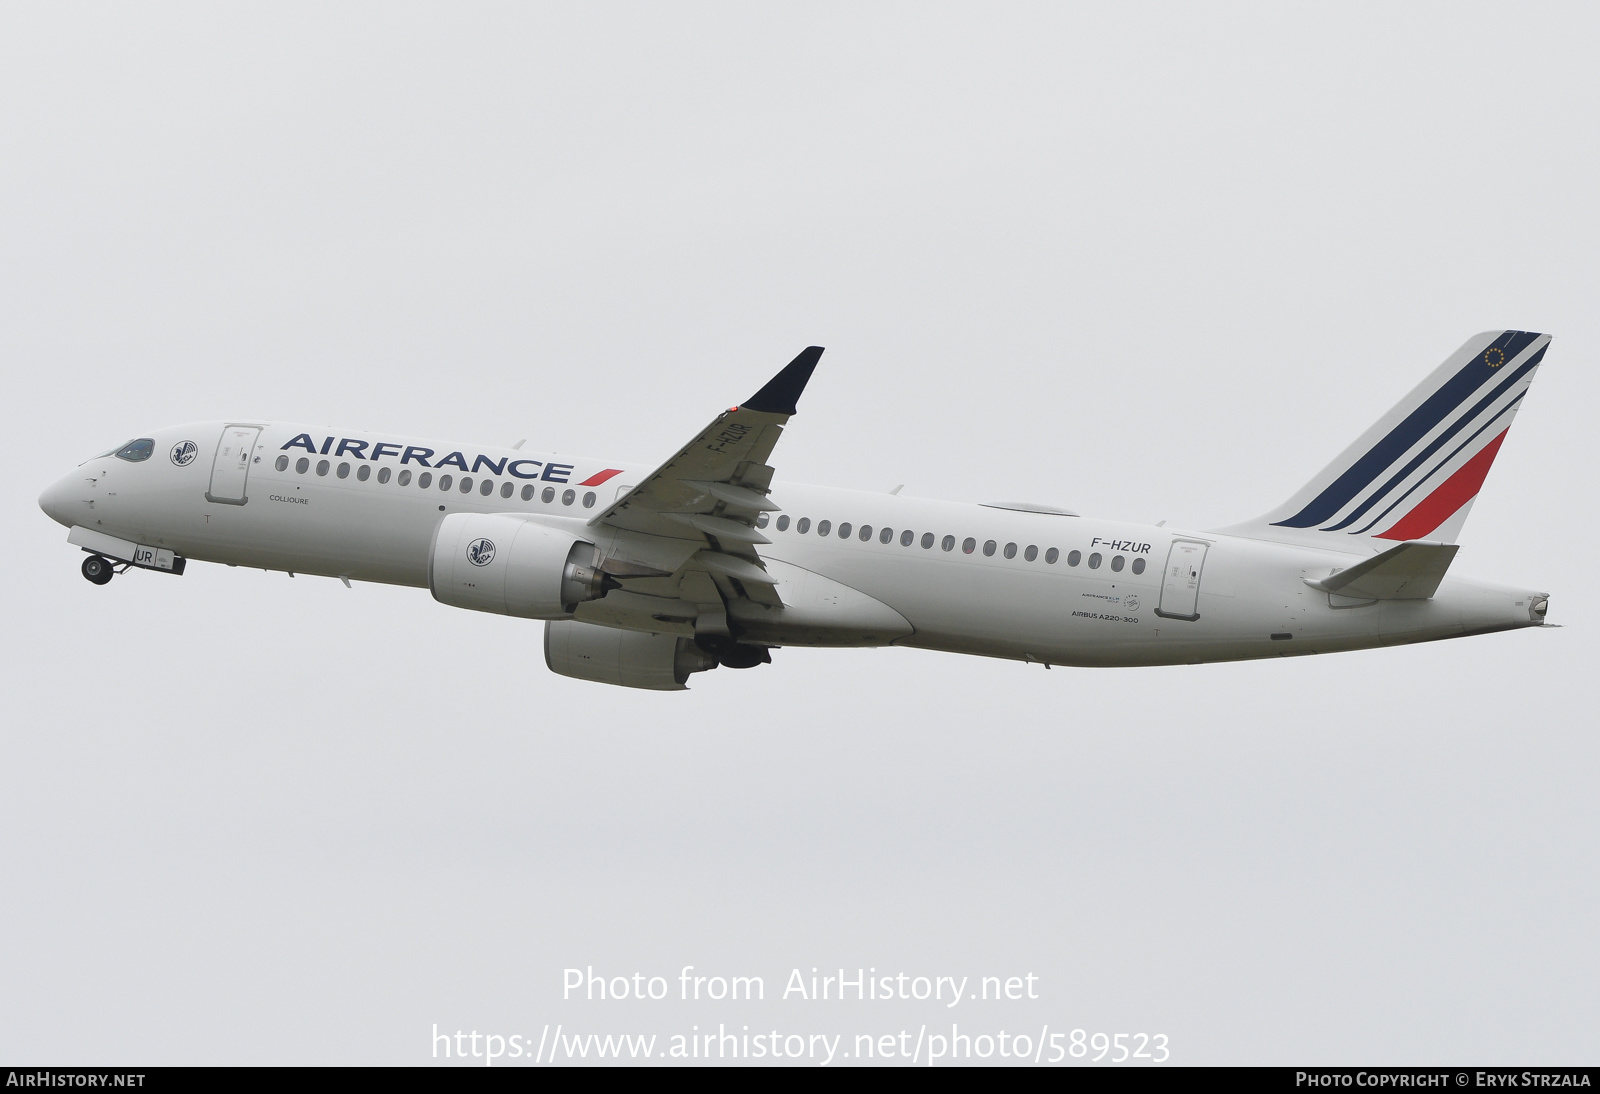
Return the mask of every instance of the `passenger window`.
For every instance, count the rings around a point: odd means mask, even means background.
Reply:
[[[871,540],[873,528],[869,525],[862,525],[858,534],[858,537],[861,542],[867,542]]]
[[[817,532],[819,536],[826,537],[830,534],[831,528],[831,521],[827,520],[820,520],[817,526]]]
[[[425,489],[431,486],[432,480],[431,472],[424,471],[419,474],[416,481],[419,489]]]
[[[1125,556],[1121,555],[1115,555],[1111,562],[1111,568],[1113,572],[1120,572],[1123,568],[1125,564]]]
[[[469,477],[464,476],[460,481],[459,489],[462,494],[471,494],[473,487],[473,480]]]
[[[324,477],[328,474],[330,467],[330,462],[327,460],[320,460],[316,467],[316,474],[320,477]]]
[[[495,486],[494,481],[486,478],[481,483],[479,490],[481,496],[487,497],[493,494]]]
[[[967,537],[962,544],[963,553],[971,555],[976,548],[976,540],[972,537]]]
[[[770,518],[770,513],[763,512],[757,515],[755,527],[762,530],[768,526]],[[585,505],[592,505],[592,501],[588,499],[593,495],[587,495]]]
[[[1059,556],[1059,552],[1057,548],[1051,547],[1045,552],[1045,560],[1047,564],[1052,565],[1058,561]]]
[[[811,525],[811,520],[807,517],[801,517],[796,525],[796,530],[798,534],[804,534],[808,533]]]
[[[349,462],[341,462],[337,468],[336,474],[339,479],[345,479],[349,476],[351,468]]]
[[[1038,549],[1036,545],[1029,545],[1024,552],[1025,561],[1031,562],[1036,560],[1038,553]]]
[[[954,549],[956,541],[954,536],[946,534],[941,541],[941,549],[946,552],[950,552]]]
[[[309,460],[305,457],[301,457],[296,462],[295,470],[299,474],[305,474],[309,467]]]
[[[1088,559],[1088,567],[1091,569],[1096,569],[1101,565],[1102,557],[1100,553],[1096,552],[1090,555]]]
[[[992,557],[995,553],[997,549],[997,543],[993,540],[988,540],[984,543],[983,550],[983,554],[987,557]]]
[[[500,496],[505,499],[511,498],[515,492],[515,484],[509,481],[505,481],[500,488]]]
[[[778,517],[776,524],[777,530],[781,532],[787,531],[791,523],[791,519],[786,513]]]
[[[391,469],[388,467],[383,467],[378,470],[377,480],[379,484],[384,484],[388,483],[391,477]]]
[[[279,455],[275,462],[275,469],[279,472],[283,472],[288,468],[289,462],[287,455]]]
[[[1146,559],[1139,557],[1134,559],[1131,569],[1133,574],[1137,575],[1143,573],[1146,567]]]
[[[116,457],[131,462],[141,462],[148,459],[152,455],[154,444],[153,439],[145,438],[131,441],[115,452]]]
[[[541,502],[548,504],[554,500],[555,495],[555,491],[554,487],[545,487],[541,494]]]
[[[852,526],[849,522],[840,523],[838,534],[841,539],[847,539],[850,537]]]
[[[399,472],[397,480],[397,485],[403,487],[410,484],[412,477],[412,472],[408,469],[404,469]]]
[[[575,490],[569,489],[563,492],[561,501],[563,505],[570,506],[576,498],[576,494]]]
[[[593,508],[597,499],[597,494],[593,491],[588,491],[583,495],[582,502],[584,508]],[[762,519],[759,523],[764,526],[766,522],[766,514],[762,514]]]
[[[879,537],[881,544],[888,545],[894,540],[894,531],[890,528],[886,527],[881,530]]]
[[[523,501],[532,501],[536,492],[536,488],[531,484],[527,484],[522,487],[520,496]]]
[[[902,532],[900,538],[901,545],[907,547],[911,546],[915,540],[915,533],[911,530],[907,529]]]
[[[1006,559],[1012,559],[1016,556],[1018,545],[1014,542],[1008,542],[1005,546],[1003,554]]]
[[[1081,552],[1077,550],[1073,550],[1068,554],[1067,562],[1070,567],[1074,567],[1078,566],[1082,558]]]
[[[363,462],[357,470],[356,478],[360,481],[367,481],[371,475],[371,467]]]
[[[453,481],[453,475],[446,474],[439,477],[439,488],[443,491],[447,491],[451,488]]]
[[[928,532],[922,535],[920,542],[922,549],[931,549],[934,545],[936,536],[932,533]]]

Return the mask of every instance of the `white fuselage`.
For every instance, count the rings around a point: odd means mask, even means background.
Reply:
[[[839,585],[897,613],[906,626],[887,634],[880,616],[852,631],[847,608],[835,628],[788,627],[781,612],[763,625],[763,641],[792,645],[902,645],[1066,665],[1115,666],[1191,663],[1346,650],[1537,625],[1532,592],[1447,577],[1430,600],[1345,601],[1305,585],[1368,555],[1098,519],[777,482],[760,555],[786,572],[820,575],[821,602],[836,605]],[[47,490],[40,504],[56,521],[196,560],[427,588],[435,531],[448,513],[512,513],[570,528],[607,552],[627,553],[630,537],[588,523],[652,467],[278,423],[247,422],[242,428],[260,430],[235,479],[218,478],[220,440],[242,423],[217,421],[159,430],[149,459],[134,463],[110,455],[90,460]],[[182,466],[173,451],[186,440],[199,448]]]

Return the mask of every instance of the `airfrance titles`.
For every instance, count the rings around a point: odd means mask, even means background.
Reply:
[[[301,448],[310,453],[377,462],[386,457],[397,457],[400,465],[415,463],[422,467],[435,469],[454,467],[465,473],[504,475],[526,480],[538,480],[567,484],[575,465],[527,459],[512,460],[508,455],[495,459],[475,453],[469,464],[467,455],[458,450],[437,459],[435,450],[421,446],[343,438],[325,437],[319,447],[309,434],[301,433],[283,445],[282,449]]]

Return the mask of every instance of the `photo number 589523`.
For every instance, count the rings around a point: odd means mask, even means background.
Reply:
[[[1084,1029],[1073,1029],[1069,1036],[1070,1042],[1066,1053],[1075,1058],[1088,1058],[1095,1063],[1104,1060],[1117,1064],[1132,1059],[1147,1059],[1154,1063],[1161,1063],[1169,1059],[1168,1038],[1165,1034],[1126,1033],[1108,1034],[1100,1032],[1089,1035]],[[1053,1044],[1053,1048],[1059,1049],[1059,1044]]]

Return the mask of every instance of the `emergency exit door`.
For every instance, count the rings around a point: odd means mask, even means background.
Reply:
[[[1164,573],[1161,595],[1155,614],[1165,617],[1192,621],[1198,619],[1197,600],[1203,566],[1208,545],[1199,541],[1175,540],[1171,546]]]
[[[261,431],[259,427],[229,426],[224,428],[215,453],[209,488],[205,496],[209,502],[242,505],[247,502],[246,488],[248,473],[254,454],[257,439]]]

